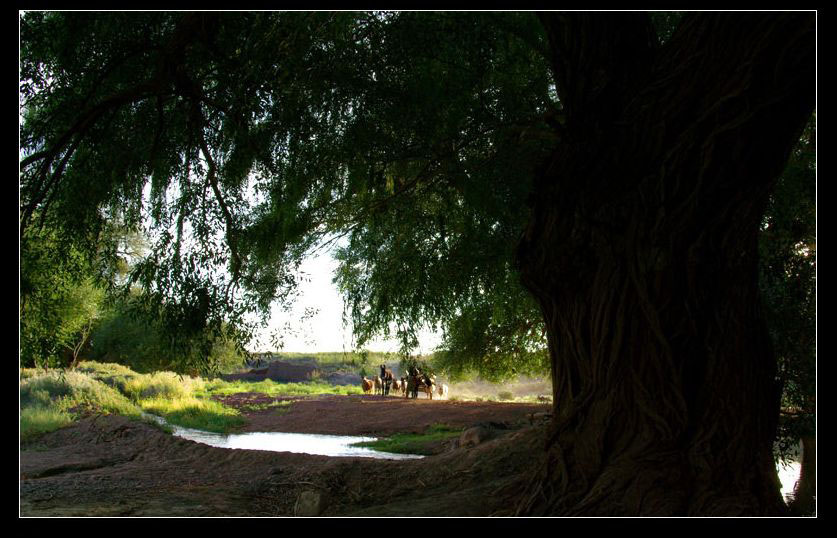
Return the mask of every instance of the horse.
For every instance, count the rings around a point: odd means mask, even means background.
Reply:
[[[381,364],[380,367],[381,374],[380,377],[382,381],[382,392],[384,395],[388,395],[394,378],[393,374],[391,370],[387,368],[385,364]]]

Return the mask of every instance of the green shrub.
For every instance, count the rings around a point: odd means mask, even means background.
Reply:
[[[49,373],[36,376],[21,381],[20,386],[20,402],[22,407],[36,405],[47,406],[60,399],[71,394],[73,390],[66,378],[58,372],[54,371]]]
[[[73,421],[72,416],[68,413],[52,407],[47,407],[39,405],[22,408],[20,412],[20,437],[22,441],[28,441],[40,435],[56,430],[69,424]]]
[[[193,385],[191,378],[187,377],[182,377],[172,372],[157,372],[152,374],[142,375],[127,379],[122,389],[124,393],[136,401],[143,399],[160,398],[169,398],[176,399],[186,397],[192,393]]]
[[[36,368],[20,368],[20,379],[22,380],[29,379],[38,375],[44,374],[44,370]]]
[[[513,400],[514,396],[512,392],[508,391],[502,391],[498,393],[498,399],[501,401]]]
[[[117,390],[84,373],[54,370],[21,380],[19,390],[21,407],[20,412],[21,439],[27,440],[69,424],[75,417],[88,413],[114,413],[137,418],[141,416],[141,410]]]
[[[103,363],[95,361],[82,361],[76,369],[76,371],[93,374],[95,376],[103,377],[120,376],[126,376],[130,377],[140,375],[128,367],[121,364],[113,363]]]
[[[145,411],[161,416],[169,423],[183,427],[219,433],[228,433],[243,425],[245,421],[238,411],[211,400],[199,399],[192,396],[185,396],[172,399],[159,397],[143,400],[139,403]]]

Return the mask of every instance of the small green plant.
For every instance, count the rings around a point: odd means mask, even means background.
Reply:
[[[512,392],[508,391],[502,391],[498,393],[498,398],[500,401],[504,401],[513,400],[514,396]]]
[[[365,447],[384,452],[394,453],[428,455],[435,453],[433,446],[439,442],[457,437],[461,434],[461,428],[456,428],[443,424],[435,424],[428,427],[424,433],[417,434],[411,433],[399,433],[386,438],[352,444],[354,446]]]

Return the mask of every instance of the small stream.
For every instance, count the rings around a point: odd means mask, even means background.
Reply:
[[[179,437],[212,446],[224,448],[301,453],[338,457],[363,457],[398,460],[419,459],[425,457],[420,455],[388,453],[351,445],[358,442],[375,441],[375,437],[269,432],[259,432],[236,434],[222,434],[181,427],[169,424],[162,418],[155,415],[144,413],[145,416],[174,429],[173,434]],[[800,461],[781,462],[776,466],[782,486],[781,491],[783,498],[787,499],[800,475]]]
[[[189,440],[216,447],[225,448],[299,453],[337,457],[362,457],[397,460],[418,459],[425,457],[420,455],[390,453],[373,450],[369,448],[350,446],[355,443],[373,441],[378,438],[373,437],[291,433],[277,432],[258,432],[235,434],[222,434],[197,430],[169,424],[162,418],[155,415],[144,413],[145,416],[161,424],[173,428],[173,435]]]

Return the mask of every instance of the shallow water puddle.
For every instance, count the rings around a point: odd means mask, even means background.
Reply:
[[[237,434],[221,434],[192,429],[168,424],[174,430],[173,434],[179,437],[215,447],[237,449],[257,450],[300,453],[338,457],[363,457],[398,460],[407,459],[419,459],[425,457],[420,455],[387,453],[373,450],[368,448],[350,446],[355,443],[377,440],[373,437],[347,436],[274,432],[257,432]],[[164,419],[155,415],[145,414],[162,425],[168,423]]]
[[[787,501],[789,500],[789,495],[793,494],[794,487],[800,476],[801,467],[801,463],[797,461],[791,461],[787,462],[782,459],[777,465],[777,469],[781,485],[781,493],[783,498]]]

